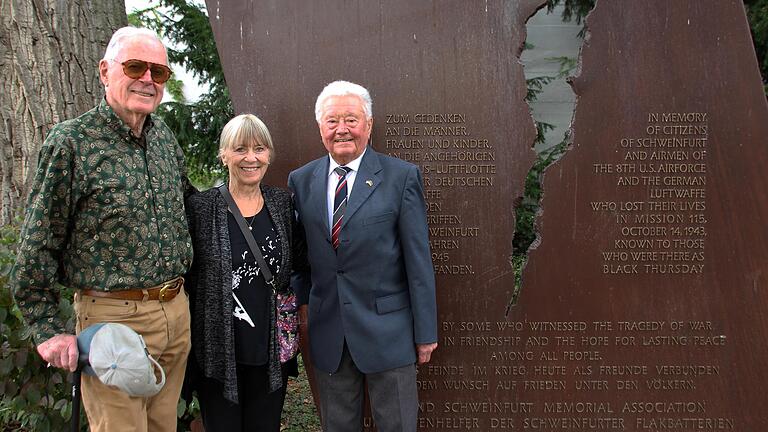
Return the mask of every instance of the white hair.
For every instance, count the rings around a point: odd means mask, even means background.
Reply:
[[[117,59],[119,53],[123,46],[126,39],[137,37],[146,37],[151,38],[159,42],[165,50],[165,46],[156,33],[151,30],[144,28],[139,28],[130,26],[126,26],[119,29],[113,34],[109,42],[104,55],[103,60],[113,61]]]
[[[367,89],[357,84],[346,81],[339,80],[326,85],[318,97],[315,106],[316,121],[320,121],[322,113],[323,103],[328,97],[353,95],[357,96],[362,100],[365,113],[368,119],[372,118],[372,99]]]

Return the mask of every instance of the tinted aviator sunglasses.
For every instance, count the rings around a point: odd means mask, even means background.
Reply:
[[[138,79],[142,77],[148,69],[150,70],[151,78],[156,84],[163,84],[172,76],[172,70],[167,66],[136,59],[130,59],[121,63],[123,67],[123,71],[125,75],[133,79]]]

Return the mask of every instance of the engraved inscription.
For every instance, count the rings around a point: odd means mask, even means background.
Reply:
[[[421,168],[425,189],[426,208],[429,227],[430,243],[435,274],[444,277],[464,277],[477,274],[473,265],[462,261],[458,254],[462,249],[471,250],[479,246],[480,230],[469,214],[460,215],[449,209],[450,200],[455,198],[455,193],[477,188],[492,188],[497,182],[496,154],[493,143],[488,139],[477,134],[469,125],[469,116],[464,113],[389,113],[385,114],[385,131],[384,150],[390,155],[414,163]]]
[[[655,355],[674,350],[714,350],[726,348],[728,342],[719,325],[709,321],[687,320],[625,320],[581,321],[483,321],[446,320],[441,323],[440,343],[443,349],[458,349],[477,360],[470,364],[428,364],[418,368],[418,389],[451,396],[442,405],[426,402],[419,405],[419,429],[426,430],[464,429],[469,430],[523,429],[566,430],[681,429],[700,425],[729,427],[734,419],[707,417],[707,401],[687,396],[721,378],[725,366],[709,362],[652,362]],[[620,161],[596,161],[590,174],[613,184],[616,195],[606,195],[586,204],[594,214],[615,226],[615,237],[601,247],[599,273],[613,276],[667,274],[697,276],[704,272],[707,225],[707,158],[709,113],[649,113],[641,126],[616,143]],[[387,154],[416,163],[423,173],[431,252],[436,276],[461,277],[476,274],[479,270],[461,260],[461,250],[480,250],[484,231],[469,212],[456,206],[456,194],[496,185],[497,175],[495,144],[471,129],[469,115],[461,113],[387,113],[385,146]],[[485,401],[482,395],[490,391],[515,392],[515,403]],[[670,395],[664,402],[636,399],[643,390]],[[641,350],[646,355],[627,364],[621,350]],[[546,394],[552,402],[538,402]],[[578,400],[562,400],[566,394]]]
[[[695,398],[695,392],[722,378],[727,366],[707,361],[672,362],[654,361],[656,357],[661,358],[670,350],[696,350],[703,355],[689,358],[709,358],[707,351],[727,348],[728,339],[719,324],[711,321],[691,319],[658,319],[627,320],[561,321],[442,321],[441,336],[451,346],[459,346],[465,351],[477,350],[486,354],[479,364],[430,364],[419,367],[419,388],[447,392],[453,399],[442,406],[425,406],[420,412],[420,428],[441,430],[456,427],[474,430],[513,429],[552,429],[607,430],[666,428],[671,431],[700,426],[729,428],[735,419],[708,416],[708,401]],[[516,393],[516,403],[483,401],[480,395],[489,390],[502,390]],[[644,355],[627,364],[622,349],[640,350]],[[657,400],[638,399],[641,391],[653,391],[668,397]],[[551,395],[551,401],[535,402],[541,394]],[[472,416],[489,412],[492,416]]]
[[[648,113],[645,125],[632,132],[633,136],[621,138],[615,147],[622,160],[619,164],[599,161],[592,164],[592,174],[615,180],[615,196],[607,196],[589,203],[590,209],[596,213],[608,215],[618,227],[618,234],[611,244],[606,244],[601,253],[601,273],[611,275],[664,274],[699,275],[704,272],[707,212],[707,158],[709,113],[705,112],[680,112],[676,113]]]

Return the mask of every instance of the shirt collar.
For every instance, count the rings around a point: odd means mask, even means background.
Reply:
[[[355,159],[344,166],[348,167],[354,172],[359,171],[360,164],[364,155],[367,150],[367,146],[361,155]],[[328,175],[329,176],[333,173],[334,169],[340,166],[329,154],[329,161],[330,159]]]
[[[99,104],[96,111],[104,118],[108,126],[109,126],[120,135],[134,141],[139,141],[143,142],[147,134],[154,127],[154,122],[152,118],[152,114],[147,115],[142,129],[142,137],[137,138],[132,135],[131,130],[106,101],[106,97],[104,97]]]

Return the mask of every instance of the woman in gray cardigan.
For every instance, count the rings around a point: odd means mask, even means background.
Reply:
[[[219,156],[229,172],[228,189],[246,223],[248,235],[253,235],[266,263],[274,276],[274,289],[268,285],[244,235],[218,187],[193,195],[186,203],[194,250],[194,259],[188,279],[192,317],[192,353],[189,359],[189,372],[193,377],[190,384],[197,392],[206,431],[279,431],[288,374],[296,375],[297,327],[296,304],[290,285],[291,270],[298,250],[293,231],[294,209],[289,191],[260,184],[274,155],[274,147],[267,128],[256,116],[245,114],[233,118],[224,128],[221,135]]]

